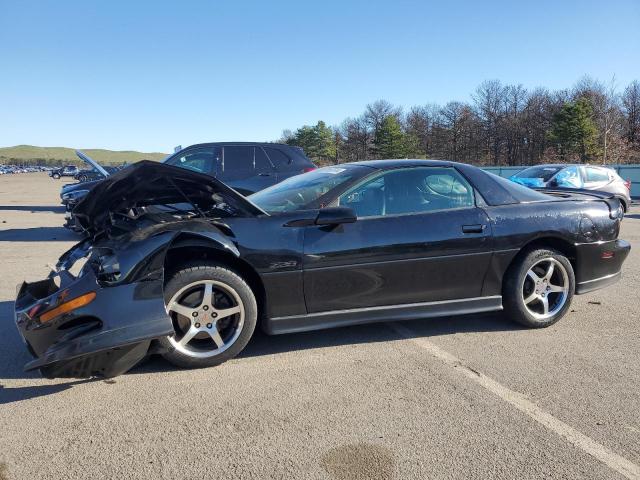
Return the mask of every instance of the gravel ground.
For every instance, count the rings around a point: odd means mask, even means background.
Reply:
[[[582,478],[597,479],[640,478],[640,337],[638,333],[640,264],[640,209],[636,208],[624,219],[622,236],[634,245],[621,282],[607,289],[575,298],[571,313],[555,326],[544,330],[524,330],[495,314],[373,325],[273,337],[257,334],[241,357],[213,369],[182,371],[154,358],[127,374],[108,381],[46,380],[21,368],[29,358],[13,326],[12,311],[16,285],[24,279],[35,280],[47,274],[48,266],[78,238],[60,227],[64,216],[57,197],[61,183],[38,173],[0,177],[0,321],[0,479],[88,479],[255,478],[396,479],[413,478]]]

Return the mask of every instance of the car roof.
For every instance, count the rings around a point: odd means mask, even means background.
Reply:
[[[440,167],[452,167],[460,164],[456,162],[445,160],[431,159],[427,160],[423,159],[382,159],[380,160],[371,160],[348,163],[351,165],[357,165],[366,166],[379,169],[384,169],[421,166]]]
[[[229,141],[224,141],[222,142],[208,142],[190,145],[187,147],[183,148],[183,150],[187,148],[203,146],[208,146],[231,145],[249,145],[270,146],[292,148],[301,148],[283,143],[265,142]]]
[[[526,167],[525,169],[536,167],[544,167],[559,168],[576,167],[585,166],[583,167],[601,168],[609,170],[615,171],[615,169],[608,165],[584,164],[573,163],[569,163],[561,164],[557,163],[555,164],[538,164]]]

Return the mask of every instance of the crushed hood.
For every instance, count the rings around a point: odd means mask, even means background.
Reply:
[[[113,212],[125,212],[133,208],[154,205],[191,203],[195,209],[206,213],[218,208],[229,216],[250,216],[265,215],[266,213],[240,194],[215,178],[205,174],[161,163],[149,161],[141,161],[105,178],[96,185],[78,204],[73,211],[87,233],[94,234],[105,229]]]

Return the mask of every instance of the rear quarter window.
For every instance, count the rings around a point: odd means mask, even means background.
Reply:
[[[590,167],[586,167],[586,182],[604,182],[609,181],[609,172],[605,169]]]
[[[276,168],[281,168],[292,164],[292,158],[280,150],[275,148],[269,147],[264,147],[264,149],[269,157],[269,158]]]
[[[529,188],[489,172],[483,172],[494,182],[505,191],[513,198],[513,201],[509,201],[505,199],[497,202],[490,200],[482,189],[479,189],[481,193],[490,204],[495,205],[523,202],[540,201],[546,201],[551,200],[549,196],[545,194]]]

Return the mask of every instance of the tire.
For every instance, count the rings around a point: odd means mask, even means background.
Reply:
[[[257,303],[252,290],[239,274],[228,268],[211,263],[202,263],[195,265],[188,265],[172,274],[165,286],[165,304],[174,326],[176,334],[159,340],[165,358],[174,365],[184,368],[200,368],[218,365],[234,357],[243,350],[254,332],[257,321]],[[208,287],[210,292],[209,301],[205,299]]]
[[[87,181],[87,177],[84,175],[82,175],[77,179],[81,182],[85,182]]]
[[[57,174],[53,174],[52,177],[54,179],[59,179],[61,178],[59,174],[55,173]]]
[[[623,214],[625,214],[626,216],[628,209],[627,202],[625,200],[621,199],[619,199],[623,210]]]
[[[528,327],[535,328],[542,328],[550,326],[558,321],[565,315],[569,308],[575,291],[575,275],[571,264],[565,256],[558,251],[550,249],[535,249],[522,254],[520,259],[515,262],[508,270],[503,280],[503,303],[505,314],[512,320]],[[550,276],[549,271],[553,264]]]

